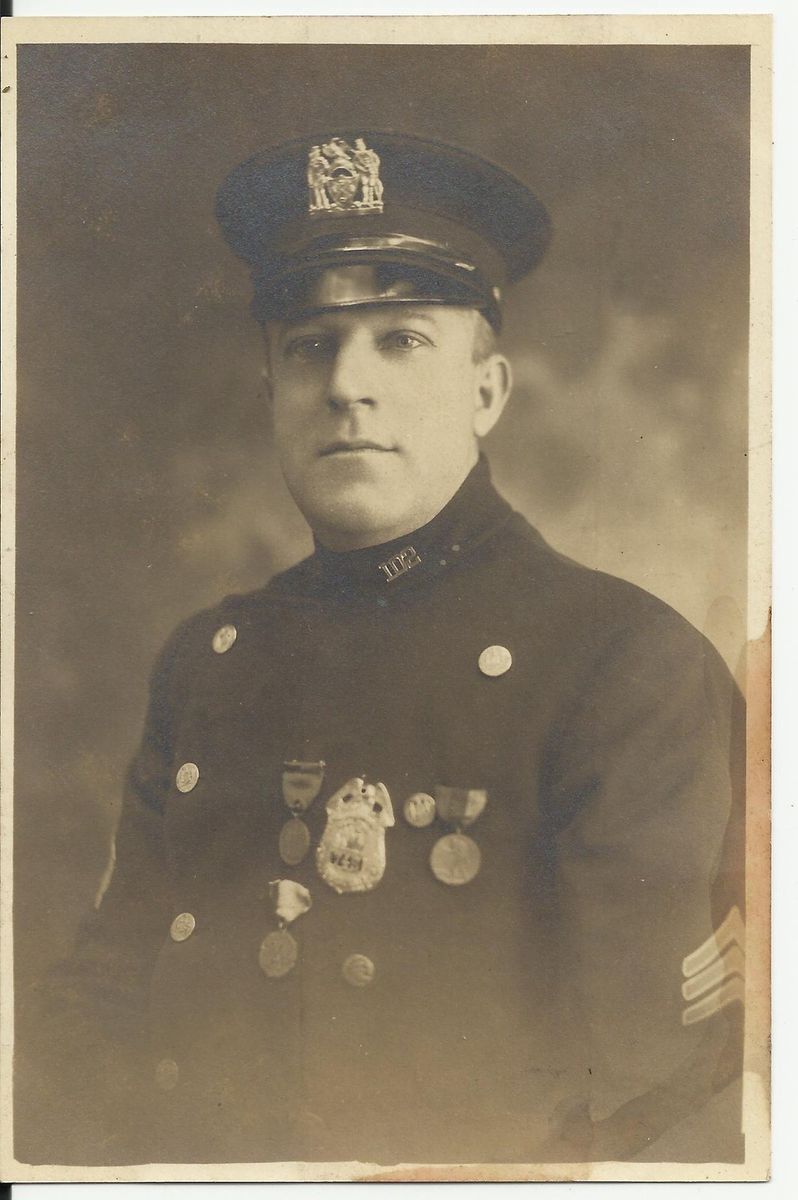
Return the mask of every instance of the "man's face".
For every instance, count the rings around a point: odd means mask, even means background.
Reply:
[[[505,362],[496,355],[475,362],[475,335],[481,318],[474,309],[418,304],[391,304],[338,309],[292,322],[272,322],[267,328],[270,380],[276,445],[286,481],[294,500],[322,542],[333,549],[350,550],[398,538],[431,520],[454,494],[478,456],[477,436],[486,433],[501,412],[509,382]]]

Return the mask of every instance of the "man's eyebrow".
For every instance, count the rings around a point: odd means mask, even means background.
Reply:
[[[293,337],[310,335],[327,336],[337,336],[342,332],[343,323],[337,319],[341,312],[345,315],[356,310],[356,305],[347,310],[337,310],[312,313],[294,320],[275,322],[278,345],[283,345]],[[385,328],[397,328],[409,322],[422,323],[436,330],[440,327],[437,312],[429,312],[420,306],[398,303],[394,305],[388,305],[377,315],[381,318],[379,325]]]
[[[311,316],[294,321],[280,323],[277,329],[277,336],[278,342],[282,343],[294,336],[334,334],[335,330],[331,326],[320,321],[317,317]]]
[[[414,321],[419,320],[432,325],[437,325],[437,314],[431,314],[419,308],[401,305],[397,305],[397,309],[393,315],[400,321],[409,319]]]

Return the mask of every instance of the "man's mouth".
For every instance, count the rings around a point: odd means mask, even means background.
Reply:
[[[395,448],[364,439],[353,439],[336,441],[327,445],[320,450],[319,455],[323,457],[337,455],[377,453],[388,453],[393,452]]]

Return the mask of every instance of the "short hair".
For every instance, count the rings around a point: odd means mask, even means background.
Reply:
[[[486,318],[483,313],[478,311],[475,327],[473,350],[473,361],[480,364],[497,351],[497,335],[495,330]]]

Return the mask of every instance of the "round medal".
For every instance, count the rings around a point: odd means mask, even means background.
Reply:
[[[420,792],[410,795],[404,802],[403,810],[406,821],[415,828],[424,828],[428,826],[434,821],[436,813],[436,803],[434,798],[427,793]]]
[[[296,964],[298,956],[298,946],[292,935],[286,929],[274,931],[268,934],[261,944],[258,957],[260,967],[269,978],[278,978],[284,976],[290,972]]]
[[[304,859],[310,847],[311,838],[309,830],[305,822],[295,816],[286,822],[281,829],[278,842],[279,853],[283,861],[289,865],[296,865]]]
[[[435,844],[431,852],[430,863],[433,873],[439,881],[448,885],[456,886],[470,883],[479,872],[481,864],[481,852],[478,845],[468,836],[458,833],[444,835]]]

